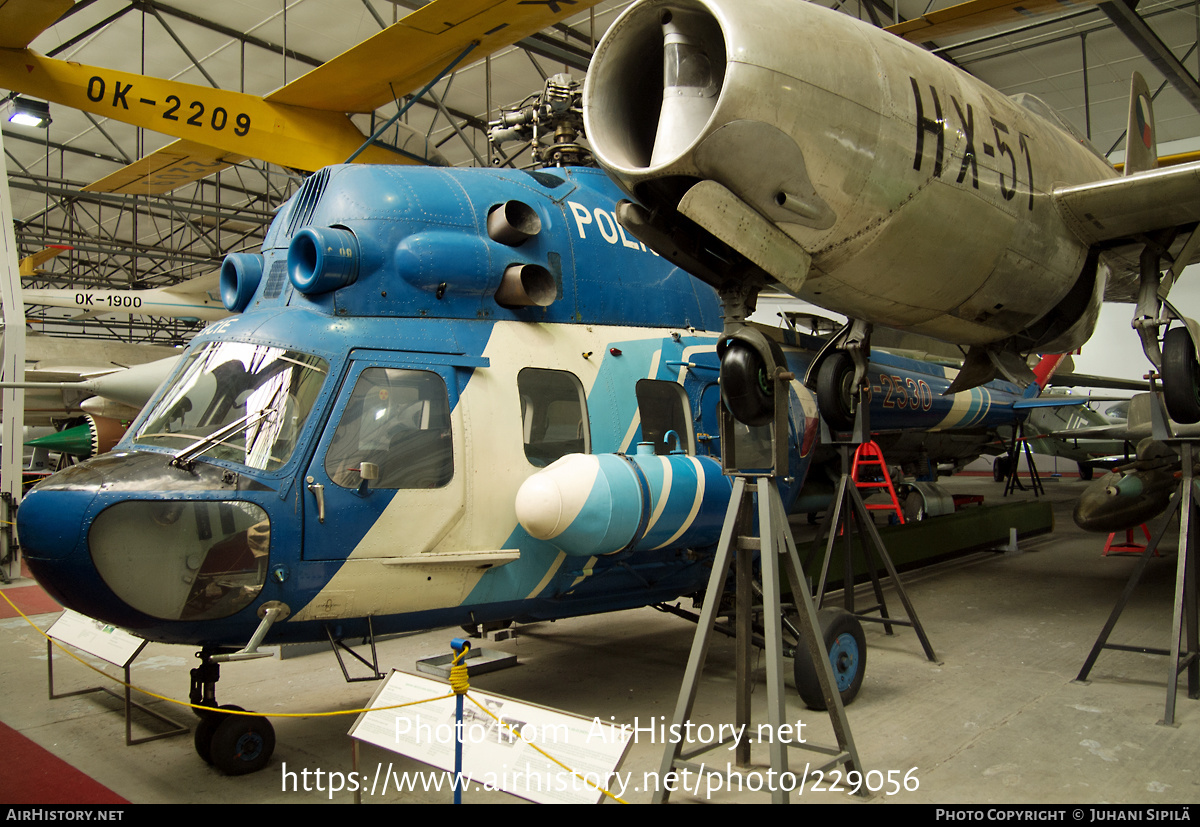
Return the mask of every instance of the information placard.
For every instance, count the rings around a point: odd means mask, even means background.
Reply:
[[[462,729],[463,749],[463,778],[453,780],[467,789],[501,790],[537,803],[597,803],[603,795],[599,788],[608,789],[630,743],[629,735],[614,725],[472,689],[468,695],[508,726],[503,726],[466,698]],[[456,741],[455,697],[415,705],[366,713],[359,717],[350,731],[351,737],[453,773]],[[447,683],[394,670],[370,704],[376,708],[440,697],[450,691]],[[550,760],[530,746],[532,742],[566,767]]]
[[[117,666],[126,667],[148,642],[144,639],[137,637],[122,629],[69,610],[64,611],[46,633],[49,637],[93,655]]]

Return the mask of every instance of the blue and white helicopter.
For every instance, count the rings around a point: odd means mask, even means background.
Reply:
[[[214,706],[218,661],[252,655],[259,644],[351,638],[451,625],[554,619],[656,604],[703,591],[732,486],[721,470],[717,422],[720,310],[714,291],[630,238],[614,220],[617,190],[599,170],[576,168],[512,171],[347,165],[314,174],[276,216],[260,255],[232,254],[223,265],[223,300],[236,314],[196,336],[178,367],[112,452],[55,475],[28,494],[19,511],[19,533],[29,569],[62,605],[158,641],[201,646],[202,666],[193,672],[193,699]],[[943,397],[954,371],[881,353],[872,365],[887,388],[871,397],[876,429],[985,427],[1011,422],[1022,391],[1003,382]],[[792,336],[783,349],[798,378],[790,383],[789,472],[780,490],[787,507],[796,503],[818,445],[815,397],[800,380],[819,341]],[[258,769],[269,759],[274,737],[265,718],[209,715],[196,736],[200,753],[231,773]],[[220,727],[248,727],[261,748],[224,755]]]
[[[157,641],[199,646],[202,665],[192,672],[192,700],[214,708],[218,664],[255,656],[261,644],[350,639],[443,626],[555,619],[662,603],[703,591],[732,488],[721,467],[719,358],[723,324],[716,292],[635,240],[615,219],[620,192],[600,171],[578,167],[515,171],[375,166],[331,166],[314,174],[276,216],[259,255],[230,255],[222,270],[223,304],[237,315],[211,325],[194,339],[179,365],[112,452],[53,476],[26,496],[17,515],[23,552],[34,575],[65,606]],[[939,432],[937,451],[926,437],[911,453],[971,452],[1034,403],[1018,386],[1000,381],[945,396],[955,370],[876,352],[868,367],[871,430],[894,434],[915,430]],[[811,465],[822,462],[817,399],[800,377],[810,374],[826,420],[847,419],[850,364],[841,356],[815,359],[821,340],[775,332],[791,371],[787,474],[780,477],[785,507],[798,510]],[[227,772],[252,772],[269,760],[275,739],[267,719],[206,712],[196,732],[197,751]],[[551,14],[540,3],[495,3],[457,27],[464,41],[513,35],[486,15]],[[364,73],[340,60],[310,77],[287,94],[309,102],[314,86],[335,90]],[[77,81],[73,101],[86,109],[81,90],[106,70],[67,66]],[[769,449],[756,428],[735,426],[748,445]],[[888,459],[903,462],[904,440],[894,440]],[[859,658],[848,680],[856,690],[865,658]],[[32,82],[20,60],[11,83]],[[739,460],[756,460],[739,442]],[[391,79],[378,90],[395,97]]]

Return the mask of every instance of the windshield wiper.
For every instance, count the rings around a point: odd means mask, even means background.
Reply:
[[[168,464],[190,472],[194,466],[194,459],[216,445],[220,444],[230,437],[247,430],[260,421],[274,414],[274,407],[268,406],[242,417],[184,448],[174,455]]]

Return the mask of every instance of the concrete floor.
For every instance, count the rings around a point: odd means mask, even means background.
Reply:
[[[1070,520],[1070,507],[1085,484],[1066,478],[1046,482],[1056,516],[1056,533],[1023,543],[1019,552],[977,554],[905,577],[907,587],[942,665],[927,662],[911,629],[888,638],[876,624],[867,624],[868,660],[863,689],[847,712],[863,767],[917,780],[918,790],[870,797],[869,803],[1097,803],[1160,804],[1200,802],[1200,704],[1179,691],[1175,727],[1163,727],[1167,659],[1125,652],[1103,652],[1086,686],[1072,683],[1136,561],[1099,555],[1105,537],[1081,533]],[[132,802],[350,802],[352,794],[283,790],[284,771],[350,772],[352,716],[275,720],[279,745],[267,769],[250,777],[225,777],[195,756],[189,735],[126,748],[119,705],[98,695],[47,701],[45,640],[19,618],[0,622],[0,719]],[[675,617],[646,609],[521,627],[517,639],[489,645],[519,655],[520,666],[472,679],[474,687],[591,717],[628,722],[672,715],[694,628]],[[219,700],[265,713],[330,711],[363,707],[377,688],[375,683],[346,684],[329,651],[316,654],[224,666],[218,689]],[[1112,642],[1167,647],[1176,543],[1169,539],[1114,633]],[[694,722],[733,723],[733,641],[720,637],[711,646]],[[166,696],[185,699],[193,654],[189,648],[150,645],[134,666],[134,682]],[[416,659],[442,653],[458,630],[440,630],[386,641],[378,647],[383,666],[413,672]],[[634,774],[627,800],[646,803],[651,793],[638,787],[644,771],[657,770],[663,749],[642,739],[633,744],[621,769]],[[803,721],[810,741],[833,742],[827,716],[806,709],[789,688],[786,719]],[[373,775],[377,766],[420,771],[420,764],[365,746],[358,772]],[[60,691],[96,684],[95,674],[56,656],[56,686]],[[955,492],[986,492],[989,501],[1000,502],[1000,487],[982,479],[956,478],[948,483]],[[391,794],[368,801],[449,801],[449,793]],[[843,793],[804,791],[802,801],[863,803]],[[716,802],[764,802],[765,793],[714,793]],[[761,667],[755,696],[756,722],[764,721],[765,686]],[[515,801],[504,794],[468,790],[466,801]],[[192,713],[155,700],[151,705],[193,725]],[[700,795],[674,793],[673,802],[706,800]],[[38,615],[36,625],[46,629],[56,615]],[[792,768],[811,758],[793,751]]]

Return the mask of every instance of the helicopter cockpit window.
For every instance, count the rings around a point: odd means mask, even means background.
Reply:
[[[361,472],[365,462],[376,466],[377,477],[368,481],[370,488],[405,489],[439,488],[450,482],[454,469],[450,413],[446,384],[440,375],[434,372],[391,368],[368,368],[362,372],[346,405],[325,457],[325,469],[332,481],[342,487],[358,489],[363,480]]]
[[[518,388],[521,404],[524,450],[531,464],[543,467],[568,454],[590,452],[590,437],[585,393],[579,379],[569,372],[534,368],[525,368],[518,374]]]
[[[635,390],[641,421],[643,440],[654,444],[655,454],[664,455],[678,449],[688,454],[694,454],[689,401],[684,390],[678,383],[660,380],[642,379],[636,383]]]
[[[319,357],[280,348],[237,342],[212,342],[191,353],[170,386],[166,389],[133,438],[136,444],[162,446],[180,450],[199,444],[199,455],[241,463],[252,468],[271,471],[283,465],[289,458],[328,372],[328,363]]]

